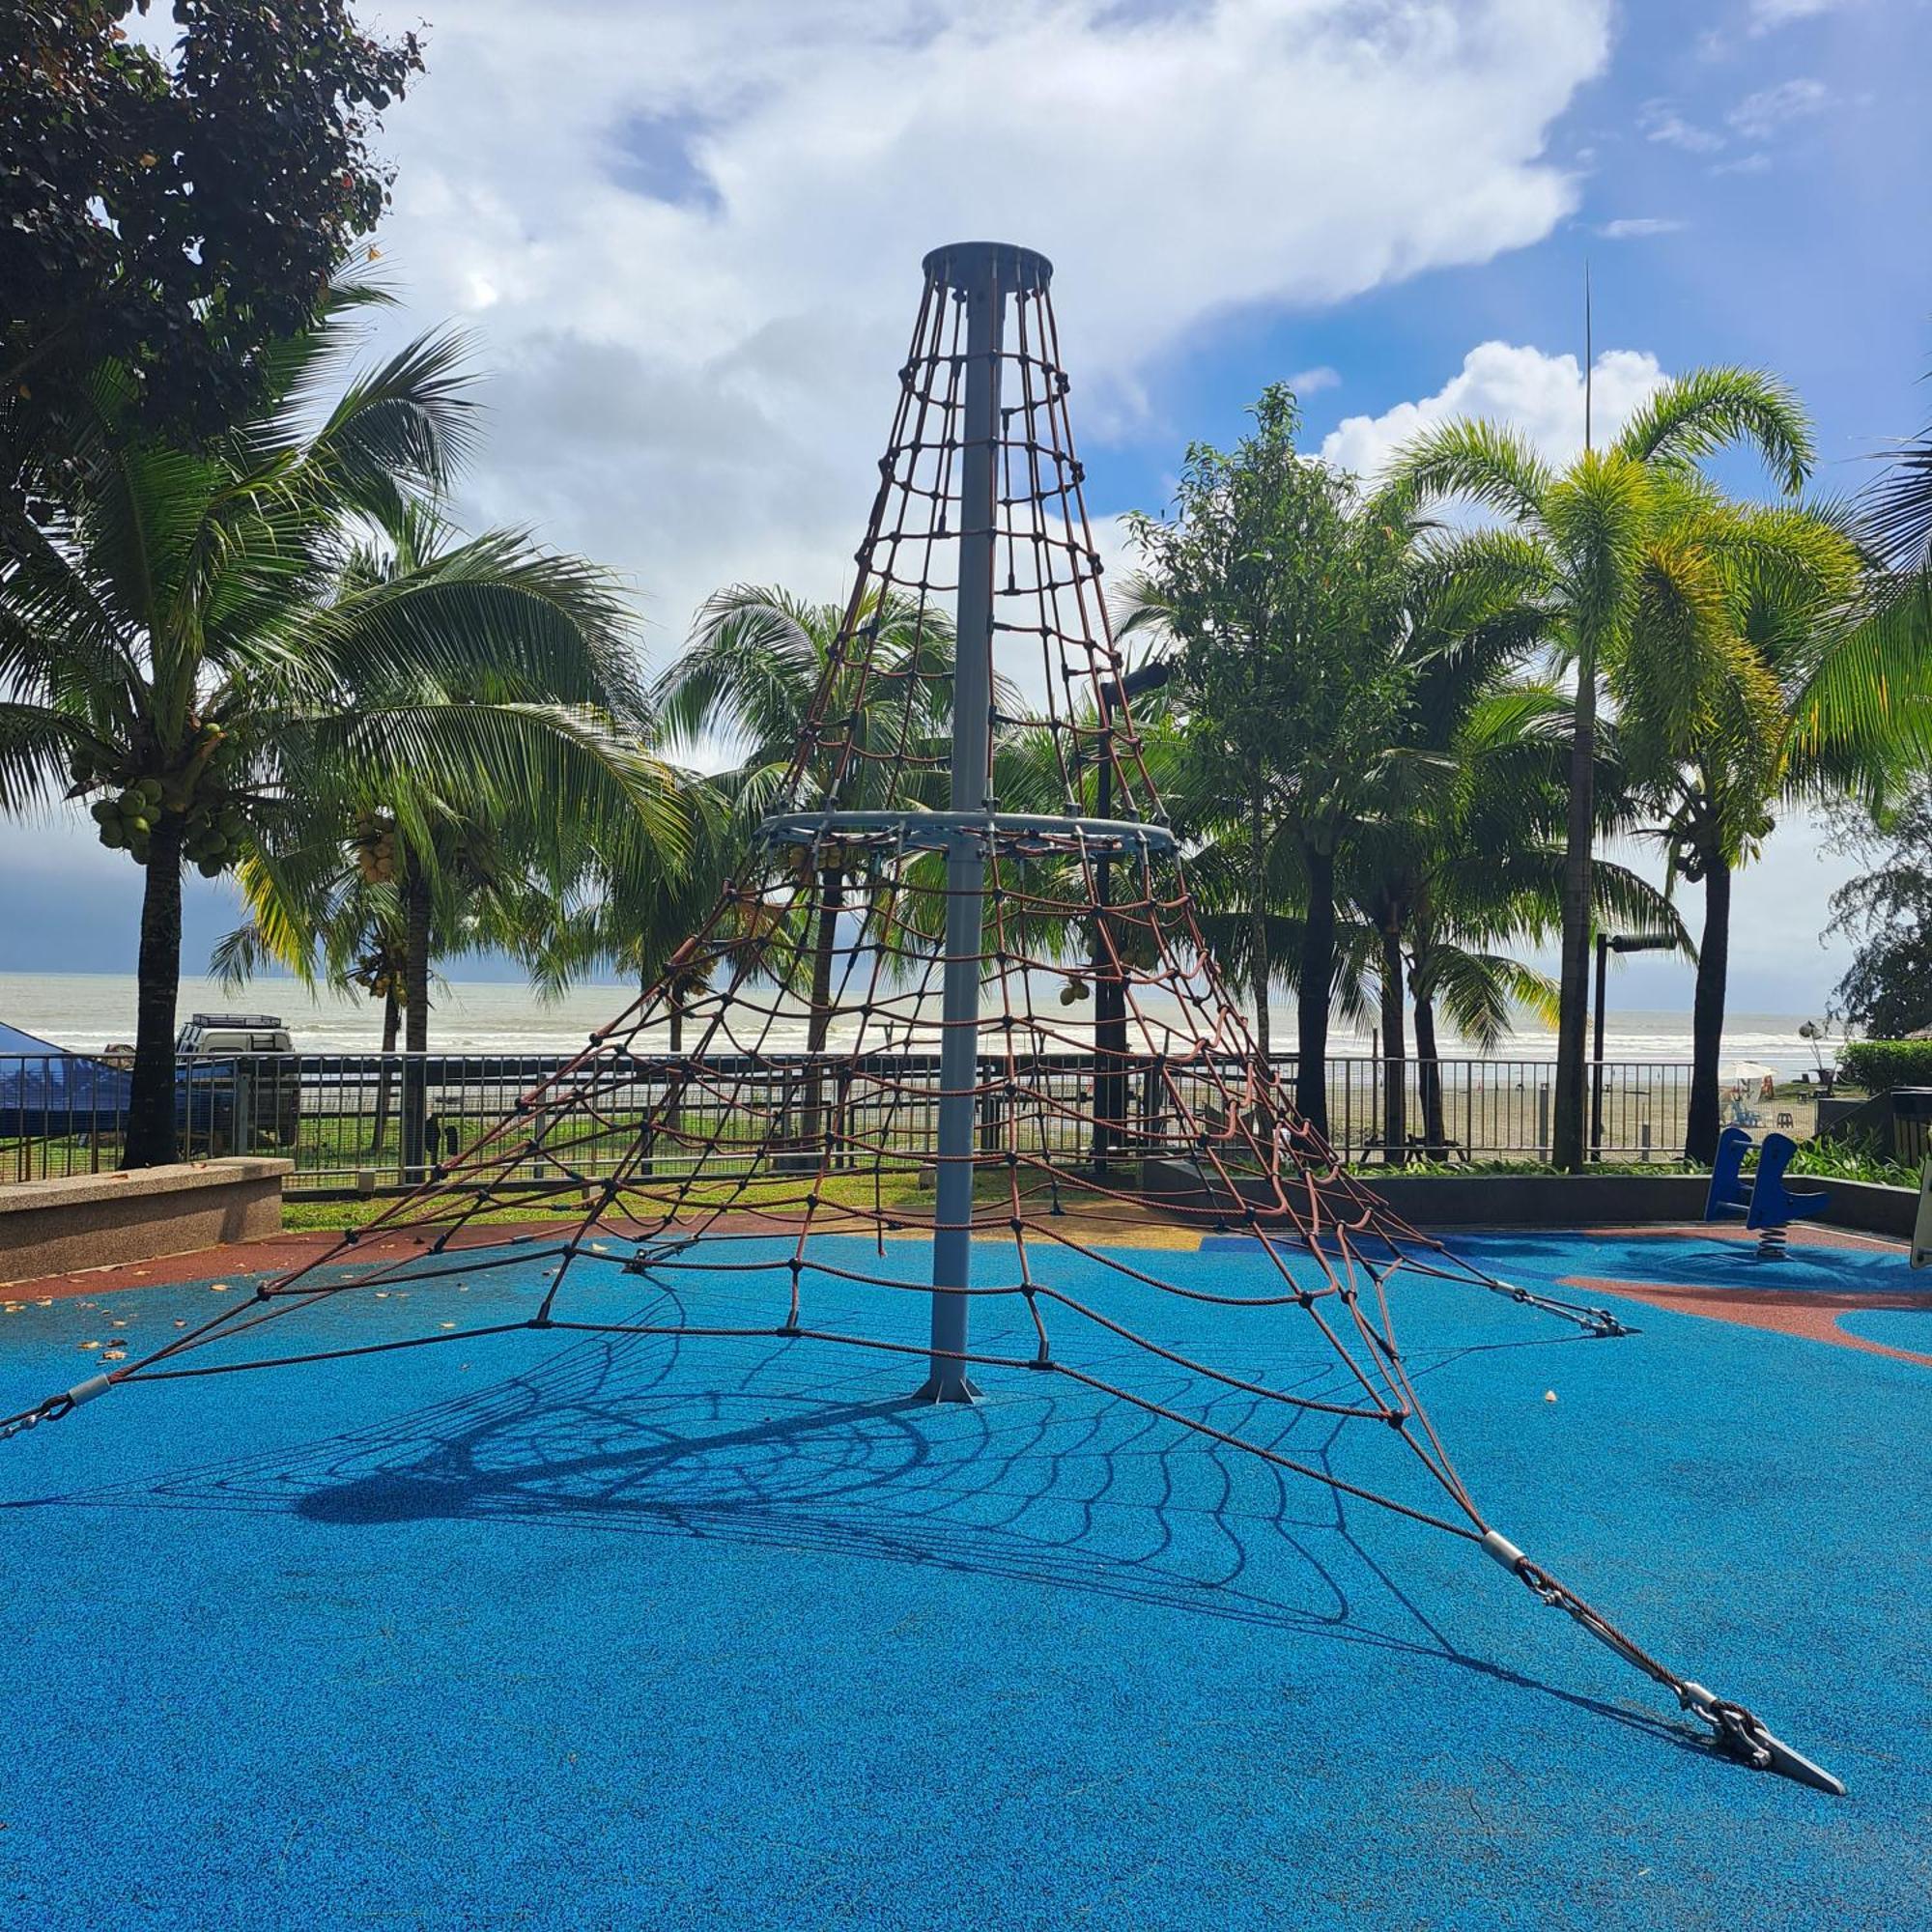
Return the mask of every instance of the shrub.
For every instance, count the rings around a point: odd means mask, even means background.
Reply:
[[[1932,1086],[1932,1040],[1862,1040],[1844,1044],[1837,1052],[1840,1077],[1876,1094],[1895,1087]]]
[[[1908,1162],[1889,1158],[1865,1147],[1815,1141],[1799,1144],[1788,1170],[1791,1174],[1825,1179],[1870,1182],[1918,1189],[1920,1180],[1918,1170]]]

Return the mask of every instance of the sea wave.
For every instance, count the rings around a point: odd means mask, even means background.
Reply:
[[[431,1046],[440,1051],[568,1053],[586,1045],[591,1032],[623,1013],[636,996],[634,988],[612,984],[581,984],[555,1003],[539,1003],[524,983],[454,982],[437,993],[430,1027]],[[136,985],[131,976],[0,974],[0,1020],[71,1050],[91,1052],[132,1037]],[[262,980],[236,995],[213,981],[185,980],[179,1011],[252,1011],[277,1014],[289,1025],[298,1049],[319,1053],[374,1051],[381,1043],[381,1012],[372,1002],[311,993],[293,980]],[[1798,1034],[1804,1015],[1739,1012],[1728,1017],[1723,1033],[1724,1063],[1756,1062],[1785,1074],[1814,1065],[1813,1048]],[[1606,1020],[1605,1058],[1612,1061],[1676,1063],[1690,1059],[1691,1037],[1690,1013],[1612,1009]],[[1490,1057],[1443,1031],[1439,1046],[1444,1058],[1553,1061],[1556,1037],[1542,1026],[1524,1025]],[[765,1043],[778,1051],[804,1047],[803,1015],[773,1019]],[[1379,1042],[1368,1031],[1344,1028],[1331,1037],[1332,1054],[1368,1058]],[[1277,1046],[1293,1044],[1293,1009],[1280,1008],[1271,1016]],[[1085,1037],[1083,1021],[1056,1012],[1053,1030],[1076,1042]],[[835,1046],[851,1043],[854,1022],[840,1020],[831,1030]],[[914,1043],[936,1046],[936,1031],[917,1029]],[[655,1028],[644,1043],[659,1043]]]

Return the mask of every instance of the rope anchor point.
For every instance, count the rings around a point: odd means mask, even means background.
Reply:
[[[1641,1649],[1588,1604],[1540,1567],[1499,1532],[1490,1528],[1479,1539],[1482,1549],[1546,1604],[1562,1610],[1623,1660],[1675,1694],[1681,1706],[1713,1726],[1715,1744],[1727,1754],[1754,1769],[1769,1771],[1835,1796],[1846,1796],[1846,1787],[1835,1776],[1776,1737],[1748,1708],[1719,1697],[1694,1681],[1682,1678]]]

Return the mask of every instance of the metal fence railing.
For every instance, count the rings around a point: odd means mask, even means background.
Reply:
[[[177,1062],[175,1118],[185,1157],[256,1151],[292,1157],[291,1195],[324,1195],[397,1188],[425,1162],[447,1161],[513,1114],[522,1095],[570,1064],[557,1055],[436,1054],[422,1055],[218,1055]],[[803,1054],[756,1062],[719,1056],[679,1080],[677,1143],[657,1154],[658,1173],[699,1158],[722,1175],[740,1172],[774,1130],[809,1108],[826,1107],[848,1144],[926,1158],[935,1140],[937,1056],[907,1052],[854,1062],[828,1055],[816,1083]],[[1351,1162],[1376,1164],[1394,1144],[1404,1156],[1451,1161],[1548,1157],[1555,1069],[1547,1060],[1459,1059],[1400,1064],[1400,1103],[1392,1107],[1387,1062],[1332,1059],[1325,1072],[1330,1139]],[[114,1169],[121,1159],[130,1075],[125,1060],[71,1054],[0,1055],[0,1183]],[[1614,1062],[1603,1065],[1594,1144],[1604,1161],[1674,1159],[1682,1149],[1690,1072],[1681,1062]],[[1084,1055],[1055,1054],[1028,1060],[1022,1084],[1047,1096],[1022,1124],[1026,1146],[1062,1156],[1081,1153],[1093,1104],[1093,1065]],[[637,1146],[626,1127],[662,1107],[674,1064],[636,1057],[615,1086],[600,1071],[599,1118],[609,1125],[571,1156],[587,1173],[609,1172]],[[1177,1080],[1191,1109],[1211,1114],[1221,1095],[1205,1069],[1171,1069],[1159,1080],[1143,1061],[1127,1083],[1129,1126],[1157,1131]],[[1730,1117],[1804,1135],[1812,1129],[1810,1102],[1756,1093],[1726,1097]],[[996,1146],[1009,1128],[996,1092],[983,1104],[982,1133]],[[1294,1058],[1281,1055],[1274,1065],[1292,1086]],[[1004,1063],[987,1060],[983,1077],[991,1084]]]

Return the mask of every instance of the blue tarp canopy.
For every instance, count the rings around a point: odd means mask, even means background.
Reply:
[[[120,1130],[125,1120],[131,1082],[129,1074],[94,1058],[75,1054],[0,1022],[0,1138],[23,1138]]]

